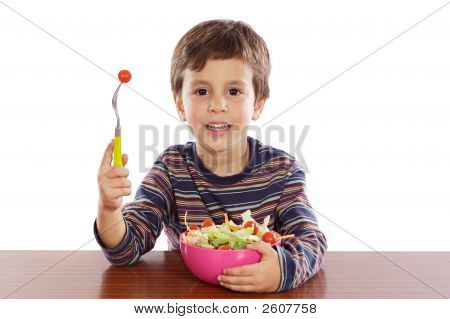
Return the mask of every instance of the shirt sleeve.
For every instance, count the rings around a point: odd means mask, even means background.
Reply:
[[[100,239],[97,227],[97,219],[94,223],[94,235],[106,258],[111,264],[121,266],[136,263],[142,255],[151,250],[154,246],[157,238],[160,234],[163,228],[163,224],[167,223],[168,215],[173,208],[174,202],[172,189],[166,165],[162,161],[160,156],[155,162],[153,167],[144,178],[137,190],[135,197],[133,201],[122,205],[121,209],[126,228],[126,233],[122,241],[114,248],[106,248]]]
[[[292,170],[284,186],[283,192],[276,210],[276,221],[275,226],[281,235],[295,234],[295,238],[283,239],[283,245],[280,247],[276,246],[279,258],[281,270],[281,280],[277,292],[279,292],[298,287],[318,272],[323,262],[327,249],[327,241],[325,235],[319,230],[316,217],[307,198],[305,191],[305,174],[297,164]]]

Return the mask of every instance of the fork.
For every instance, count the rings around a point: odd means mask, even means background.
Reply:
[[[120,88],[122,84],[122,81],[117,88],[113,96],[112,101],[112,106],[115,112],[116,116],[117,122],[115,130],[114,147],[113,156],[114,162],[114,166],[123,166],[122,158],[121,141],[121,133],[120,118],[117,109],[117,103],[118,93]]]

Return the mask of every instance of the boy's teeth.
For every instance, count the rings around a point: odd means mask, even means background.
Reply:
[[[230,126],[227,124],[209,124],[207,125],[209,128],[218,129],[227,128]]]

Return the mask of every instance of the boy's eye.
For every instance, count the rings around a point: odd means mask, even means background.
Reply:
[[[233,88],[229,90],[230,95],[238,95],[242,93],[239,89]]]
[[[206,89],[199,89],[194,92],[194,94],[198,96],[203,96],[208,95],[208,90]],[[243,93],[238,89],[236,88],[231,88],[233,89],[229,89],[229,94],[233,96],[237,96]]]
[[[194,91],[196,92],[193,94],[198,95],[202,96],[207,94],[207,90],[205,89],[200,89],[196,91]]]

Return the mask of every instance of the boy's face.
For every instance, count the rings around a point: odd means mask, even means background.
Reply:
[[[261,99],[255,102],[255,94],[252,80],[253,76],[250,68],[239,59],[228,59],[226,60],[208,60],[203,69],[198,72],[188,69],[184,71],[182,90],[177,96],[174,92],[174,98],[179,116],[182,121],[186,121],[197,141],[204,148],[214,152],[229,151],[240,145],[246,140],[248,125],[251,119],[258,119],[263,108],[265,100]]]

